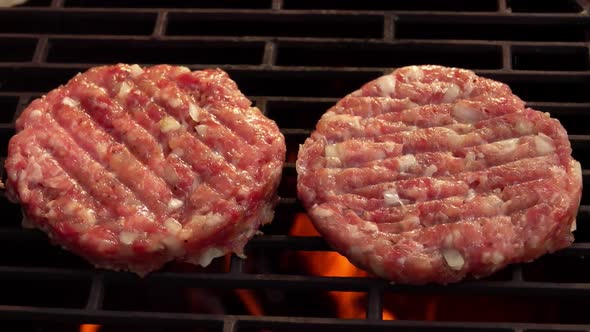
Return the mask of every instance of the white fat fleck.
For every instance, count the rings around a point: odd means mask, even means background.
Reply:
[[[39,110],[35,110],[31,111],[29,116],[31,119],[36,118],[42,115],[42,112]]]
[[[442,254],[447,264],[451,269],[455,270],[459,270],[463,267],[465,262],[463,257],[459,251],[455,249],[451,248],[447,248],[449,249],[442,249]]]
[[[517,148],[519,139],[517,138],[514,138],[506,140],[495,143],[503,154],[510,154],[514,152]]]
[[[462,103],[458,103],[453,106],[452,115],[457,119],[462,122],[470,123],[474,123],[479,121],[484,118],[483,114],[476,109],[470,107]]]
[[[476,195],[475,190],[471,189],[469,189],[466,196],[466,200],[469,201],[473,199]]]
[[[573,174],[577,180],[581,183],[582,183],[583,180],[582,175],[581,164],[577,161],[573,160],[569,163],[571,163],[571,169],[572,167]]]
[[[78,210],[79,205],[78,203],[71,201],[70,201],[63,206],[63,212],[65,212],[67,214],[73,214],[73,213],[77,208]]]
[[[325,148],[325,156],[331,158],[336,158],[340,159],[341,157],[341,152],[342,152],[339,145],[335,144],[333,145],[327,145]]]
[[[175,234],[179,232],[183,227],[182,226],[178,221],[173,218],[169,218],[165,220],[164,225],[166,228],[171,234]]]
[[[443,103],[448,103],[453,101],[456,100],[460,93],[460,88],[455,84],[451,84],[447,89],[442,99]]]
[[[191,71],[188,67],[184,66],[179,66],[178,69],[179,72],[183,73],[187,73]]]
[[[142,74],[143,73],[143,69],[138,65],[136,64],[134,64],[130,66],[130,72],[132,77],[134,78]]]
[[[405,80],[406,82],[413,81],[419,81],[423,79],[424,78],[424,74],[422,70],[417,66],[409,66],[407,71],[405,74]]]
[[[476,160],[476,156],[474,152],[472,151],[468,151],[465,157],[465,159],[466,163],[470,163]]]
[[[372,222],[365,222],[360,228],[365,231],[372,233],[376,232],[379,230],[377,226]]]
[[[191,218],[191,223],[194,224],[198,225],[203,226],[210,229],[214,228],[220,224],[224,219],[222,215],[214,213],[209,213],[205,215],[193,215]]]
[[[29,182],[35,183],[36,182],[41,182],[43,179],[43,174],[41,166],[38,163],[34,162],[30,162],[28,166],[26,168],[26,176]]]
[[[576,219],[574,219],[570,227],[570,231],[573,232],[577,230],[577,223]]]
[[[402,224],[403,223],[409,227],[416,227],[420,225],[420,219],[418,216],[414,215],[409,215],[402,220]]]
[[[23,4],[27,2],[27,0],[0,0],[0,7],[11,7]]]
[[[380,95],[383,96],[388,96],[392,95],[395,91],[396,87],[396,80],[394,76],[390,75],[386,75],[377,79],[375,82],[379,90]]]
[[[249,191],[250,190],[245,187],[240,187],[238,190],[238,195],[243,196],[244,196],[248,195]]]
[[[488,215],[493,215],[497,214],[502,211],[504,203],[502,199],[495,195],[489,195],[491,196],[487,196],[480,206],[481,211],[485,214]]]
[[[449,129],[447,133],[447,137],[448,141],[450,144],[451,148],[459,148],[463,146],[464,141],[464,137]]]
[[[202,137],[206,136],[207,132],[208,129],[206,125],[198,125],[194,127],[197,133]]]
[[[431,165],[427,167],[424,172],[424,176],[429,177],[430,177],[435,173],[439,170],[438,169],[437,166],[433,165]]]
[[[93,211],[90,209],[81,209],[78,213],[78,214],[83,221],[88,224],[93,225],[96,223],[96,219],[94,211]]]
[[[383,193],[383,197],[386,204],[386,205],[391,206],[402,206],[404,205],[398,194],[396,189],[394,188],[388,190]]]
[[[177,98],[172,98],[171,100],[170,98],[168,102],[171,107],[176,108],[180,107],[182,104],[182,103],[181,99]]]
[[[540,135],[535,136],[534,140],[535,142],[535,148],[538,153],[542,155],[545,155],[553,152],[555,149],[554,145],[552,143],[551,138],[543,134],[538,134]]]
[[[69,97],[65,97],[62,101],[63,104],[71,107],[75,107],[79,106],[79,102],[78,101],[73,99]]]
[[[139,234],[134,232],[122,231],[119,235],[119,239],[121,242],[122,243],[126,245],[131,245],[139,235]]]
[[[499,252],[498,251],[494,251],[491,255],[491,262],[496,265],[500,264],[504,261],[505,257]]]
[[[179,122],[175,119],[171,117],[166,117],[159,121],[161,131],[165,133],[179,129],[181,126]]]
[[[107,153],[107,144],[101,142],[97,142],[96,144],[96,148],[99,155],[99,156],[104,157]]]
[[[205,219],[206,225],[212,228],[217,226],[221,223],[223,222],[224,218],[221,214],[213,213],[211,213],[206,215],[207,218]]]
[[[126,97],[129,93],[131,89],[131,84],[130,86],[127,82],[123,82],[120,87],[118,94],[119,97]]]
[[[412,167],[416,165],[417,161],[414,155],[410,154],[402,156],[398,159],[399,169],[400,172],[406,172]]]
[[[167,207],[168,207],[169,210],[175,210],[183,206],[183,201],[175,198],[172,198],[168,203]]]
[[[395,151],[398,145],[397,143],[393,142],[384,142],[384,148],[386,152],[391,153]]]
[[[225,251],[214,247],[208,249],[204,252],[203,252],[199,258],[197,258],[195,262],[199,265],[203,267],[207,267],[211,262],[214,259],[221,256],[225,255]]]
[[[312,212],[316,217],[323,218],[327,218],[333,215],[334,214],[332,210],[327,209],[318,207],[318,208],[313,209]]]
[[[184,150],[180,148],[176,148],[174,149],[169,153],[172,155],[174,155],[178,157],[182,157],[184,154]]]
[[[519,134],[524,135],[530,134],[533,132],[533,128],[534,128],[532,123],[526,120],[518,120],[515,125],[515,129]]]
[[[199,122],[200,120],[200,114],[199,109],[195,104],[191,103],[189,103],[189,114],[192,119],[196,122]]]
[[[330,112],[325,115],[322,120],[324,121],[331,122],[342,122],[347,123],[353,128],[357,129],[361,129],[362,127],[360,121],[362,118],[359,116],[355,116],[344,114],[335,114],[334,112]]]
[[[403,266],[407,260],[407,257],[403,256],[404,257],[401,257],[397,259],[397,263]]]

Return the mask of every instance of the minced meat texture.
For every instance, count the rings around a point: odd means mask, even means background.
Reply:
[[[241,92],[225,72],[215,69],[191,72],[187,67],[160,65],[147,68],[121,64],[93,68],[31,103],[16,121],[17,133],[10,141],[7,161],[7,194],[23,205],[27,226],[43,229],[58,244],[84,257],[97,266],[145,274],[172,260],[186,261],[205,266],[214,258],[232,252],[242,255],[244,246],[261,224],[272,220],[277,188],[285,156],[284,138],[275,123],[261,114]]]
[[[571,244],[581,192],[581,165],[572,158],[567,133],[558,121],[546,114],[530,109],[504,84],[476,76],[472,71],[438,66],[413,66],[402,68],[368,83],[341,100],[323,115],[315,130],[300,150],[297,163],[299,196],[318,230],[333,247],[357,265],[382,277],[397,282],[418,284],[430,282],[447,283],[460,280],[469,275],[481,278],[511,263],[528,261]]]

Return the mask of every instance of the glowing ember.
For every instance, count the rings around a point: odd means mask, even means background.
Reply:
[[[82,332],[99,332],[101,325],[91,324],[81,324],[80,327],[79,331]]]
[[[308,270],[314,275],[344,277],[366,277],[368,273],[355,267],[343,256],[335,252],[301,252],[300,255],[306,262]],[[329,292],[336,305],[338,314],[340,318],[362,319],[366,317],[365,305],[366,301],[366,294],[357,292]],[[295,217],[294,223],[289,234],[297,236],[319,236],[319,234],[306,214],[302,213],[297,213]],[[383,312],[383,319],[395,319],[394,315],[386,309]]]
[[[263,316],[264,314],[262,307],[258,301],[255,294],[252,290],[242,289],[237,289],[235,291],[241,300],[248,311],[250,315],[259,316]]]

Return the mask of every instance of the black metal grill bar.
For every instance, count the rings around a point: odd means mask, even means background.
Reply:
[[[161,272],[150,275],[140,281],[146,285],[169,285],[175,287],[224,288],[263,289],[273,289],[320,290],[366,292],[373,292],[381,290],[398,294],[423,294],[486,295],[497,296],[501,295],[520,296],[559,297],[575,298],[580,297],[585,298],[590,290],[590,284],[584,283],[538,282],[517,280],[497,281],[467,281],[460,283],[443,286],[437,285],[423,285],[419,286],[390,284],[383,280],[371,278],[336,277],[324,277],[304,275],[253,274],[245,273],[187,273]],[[90,271],[58,268],[16,267],[0,267],[0,280],[52,280],[86,280],[97,272]],[[107,284],[127,284],[139,281],[137,276],[131,274],[106,271],[101,271]],[[100,306],[103,289],[102,280],[99,278],[92,283],[88,306]]]
[[[332,250],[323,238],[315,236],[300,236],[278,235],[261,235],[252,239],[249,243],[247,248],[252,249],[263,249],[268,248],[293,250],[302,251],[327,251]],[[36,230],[25,230],[17,228],[0,228],[0,240],[11,239],[24,242],[46,242],[45,236],[40,232]],[[590,243],[582,242],[575,242],[569,247],[556,252],[555,255],[590,255]],[[586,223],[590,216],[590,205],[582,205],[578,214],[578,218]],[[294,199],[283,199],[284,201],[289,200],[294,201]]]
[[[371,328],[371,331],[390,331],[397,328],[407,331],[471,331],[504,332],[522,330],[526,331],[541,329],[545,331],[589,331],[588,326],[572,324],[553,324],[549,326],[541,324],[527,323],[489,323],[449,322],[397,321],[385,321],[345,320],[329,318],[304,318],[275,316],[271,317],[261,317],[237,315],[228,316],[197,314],[188,314],[156,312],[124,312],[101,310],[94,311],[75,309],[59,309],[13,306],[0,306],[0,316],[4,319],[26,319],[31,316],[36,316],[40,319],[58,321],[71,320],[82,323],[105,324],[127,324],[131,323],[143,326],[152,325],[171,327],[208,327],[221,329],[225,323],[232,327],[229,331],[245,328],[265,328],[286,329],[290,331],[297,329],[313,328],[328,331],[356,331],[360,328]]]
[[[105,287],[104,279],[102,274],[98,273],[93,276],[90,288],[88,299],[86,306],[86,309],[91,310],[96,310],[101,309],[104,297]]]

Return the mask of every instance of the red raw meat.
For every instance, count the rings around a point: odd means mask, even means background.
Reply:
[[[18,133],[10,140],[7,162],[7,194],[22,204],[27,226],[42,229],[58,244],[86,258],[98,267],[128,270],[144,275],[173,259],[207,266],[213,258],[232,252],[242,256],[244,246],[262,224],[271,222],[285,154],[284,138],[275,123],[261,114],[239,90],[226,73],[218,69],[191,72],[188,68],[164,65],[146,68],[122,64],[93,68],[30,104],[16,122]]]
[[[571,149],[565,129],[547,114],[530,109],[504,84],[476,76],[472,71],[438,66],[412,66],[402,68],[368,83],[340,101],[323,115],[316,129],[301,148],[297,159],[298,193],[318,230],[332,246],[358,266],[395,282],[418,284],[434,282],[443,284],[460,280],[469,275],[482,278],[512,263],[528,261],[570,245],[581,194],[581,165],[571,157]]]

